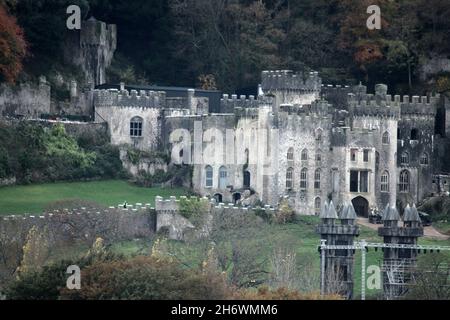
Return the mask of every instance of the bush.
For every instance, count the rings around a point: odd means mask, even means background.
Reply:
[[[283,224],[295,222],[295,218],[296,218],[294,210],[290,207],[286,200],[283,200],[280,204],[280,208],[276,212],[274,216],[274,221],[279,224]]]
[[[223,279],[219,276],[206,275],[198,271],[184,269],[176,263],[162,259],[140,256],[125,260],[120,260],[106,263],[102,262],[96,263],[83,269],[82,274],[83,284],[81,290],[75,292],[61,289],[61,299],[71,299],[102,300],[117,299],[140,300],[189,300],[212,299],[223,299],[227,297],[228,292]]]

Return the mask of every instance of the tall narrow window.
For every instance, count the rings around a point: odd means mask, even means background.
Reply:
[[[357,161],[357,157],[358,149],[351,149],[350,152],[351,161],[353,162]]]
[[[143,119],[140,117],[133,117],[130,122],[130,136],[133,137],[142,137]]]
[[[389,172],[385,170],[381,176],[381,192],[389,192]]]
[[[369,151],[371,150],[365,149],[363,152],[363,161],[365,162],[369,162]]]
[[[288,152],[287,153],[287,160],[289,161],[293,161],[294,159],[294,152],[293,148],[289,148]]]
[[[358,180],[359,172],[357,171],[352,170],[351,172],[350,170],[350,192],[358,192]]]
[[[390,143],[390,138],[389,131],[388,133],[387,131],[383,133],[382,140],[382,144],[386,144],[385,145]]]
[[[302,190],[306,190],[307,188],[307,173],[308,173],[306,168],[304,168],[301,170],[300,181],[300,189]]]
[[[409,172],[407,170],[403,170],[400,174],[399,189],[400,192],[405,193],[409,192],[409,188],[410,178]]]
[[[360,188],[359,192],[368,192],[368,171],[360,171]]]
[[[319,163],[322,161],[322,155],[320,150],[318,150],[315,156],[315,160],[318,164]]]
[[[222,166],[219,170],[219,187],[220,189],[224,189],[227,187],[228,183],[228,176],[226,167]]]
[[[419,132],[418,129],[414,128],[411,131],[410,140],[418,140],[419,136]]]
[[[292,169],[291,167],[287,169],[286,174],[286,188],[288,189],[292,189],[293,185],[293,167]]]
[[[420,160],[420,164],[423,165],[427,165],[429,164],[429,160],[428,155],[427,153],[423,153],[421,156]]]
[[[307,149],[303,149],[301,153],[301,160],[303,161],[307,161],[308,159],[308,151]]]
[[[407,152],[403,152],[401,155],[401,165],[405,165],[409,164],[409,154]]]
[[[209,188],[213,186],[213,168],[211,166],[207,166],[205,169],[205,185],[208,189]]]
[[[314,178],[314,189],[319,190],[321,187],[321,171],[322,170],[318,169],[315,171]]]
[[[322,198],[318,197],[316,198],[315,199],[314,203],[315,213],[316,215],[320,214],[321,208],[321,199]]]

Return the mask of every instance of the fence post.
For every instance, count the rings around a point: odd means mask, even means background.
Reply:
[[[366,294],[365,290],[366,284],[366,245],[367,244],[365,240],[360,241],[361,249],[361,295],[361,300],[365,300],[365,296]]]
[[[323,296],[325,293],[325,260],[326,256],[325,252],[326,248],[326,240],[322,239],[321,240],[321,246],[320,244],[321,252],[321,295]]]

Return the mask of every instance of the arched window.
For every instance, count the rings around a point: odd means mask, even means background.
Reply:
[[[318,197],[316,199],[315,197],[314,204],[315,213],[316,215],[320,214],[321,208],[321,199],[322,198]]]
[[[410,140],[418,140],[419,136],[419,132],[418,129],[414,128],[411,131]]]
[[[208,165],[205,169],[205,187],[209,188],[212,187],[213,187],[213,169],[212,167]]]
[[[228,177],[227,170],[225,166],[223,166],[219,168],[219,187],[220,189],[224,189],[227,187],[228,183]]]
[[[301,170],[300,181],[300,189],[302,190],[306,190],[307,188],[307,173],[308,173],[306,168],[304,168]]]
[[[390,142],[390,138],[389,131],[388,133],[387,131],[383,133],[382,139],[382,143],[385,144],[389,144]]]
[[[289,161],[293,161],[294,159],[294,152],[293,148],[289,148],[288,152],[287,153],[287,160]]]
[[[293,167],[292,169],[291,167],[287,169],[286,174],[286,188],[288,189],[292,189],[293,185]]]
[[[410,176],[409,172],[407,170],[403,170],[400,174],[399,189],[400,192],[405,193],[409,192]]]
[[[428,154],[424,152],[421,156],[420,160],[420,164],[423,165],[428,165],[429,163],[429,161]]]
[[[381,192],[389,192],[389,172],[385,170],[381,176]]]
[[[409,154],[407,152],[403,152],[401,155],[401,165],[405,165],[409,164]]]
[[[308,159],[308,151],[307,149],[303,149],[301,153],[301,160],[303,161],[307,161]]]
[[[322,141],[322,137],[323,131],[322,129],[317,129],[315,133],[315,138],[317,142],[321,142]]]
[[[321,171],[322,170],[318,169],[315,171],[314,178],[314,190],[315,188],[317,190],[321,188]]]
[[[315,161],[318,163],[320,163],[322,161],[322,157],[321,150],[318,150],[316,153],[315,157]]]
[[[133,137],[142,137],[143,118],[137,116],[135,117],[133,117],[130,121],[130,136]]]

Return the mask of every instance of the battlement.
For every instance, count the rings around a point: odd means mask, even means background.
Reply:
[[[261,86],[262,90],[267,93],[268,92],[282,90],[288,90],[306,92],[319,92],[321,88],[321,79],[318,74],[318,72],[300,73],[295,73],[291,70],[274,70],[272,71],[263,71],[261,77],[262,81]]]
[[[130,214],[137,213],[148,212],[148,210],[154,210],[154,208],[149,204],[136,203],[135,205],[127,204],[125,209],[124,204],[120,204],[116,206],[110,206],[109,208],[105,209],[86,208],[84,207],[68,209],[55,210],[44,212],[40,214],[34,214],[26,213],[22,215],[7,215],[0,218],[0,223],[10,221],[10,222],[17,221],[30,221],[30,223],[37,222],[41,222],[50,221],[55,218],[63,216],[71,216],[94,215],[109,215],[115,213],[126,213]]]
[[[303,105],[281,104],[279,110],[280,112],[284,112],[290,115],[295,115],[293,114],[302,115],[327,115],[331,107],[332,106],[326,102],[328,101],[322,100],[316,100],[311,104]]]
[[[437,94],[432,96],[414,96],[410,97],[405,95],[401,103],[401,115],[428,115],[435,116],[440,99],[440,95]]]
[[[92,17],[86,21],[82,21],[82,27],[80,31],[80,47],[99,46],[103,46],[112,45],[114,48],[116,45],[116,39],[117,29],[116,25],[110,24],[97,20],[93,17]]]
[[[222,98],[221,99],[221,110],[232,110],[235,108],[257,108],[259,104],[259,101],[252,95],[248,96],[242,95],[238,97],[238,96],[234,94],[232,95],[224,94]]]
[[[155,108],[164,108],[166,101],[166,93],[162,91],[148,91],[142,90],[138,92],[137,90],[130,90],[132,91],[125,90],[110,89],[106,90],[94,90],[94,103],[96,107],[132,107]]]

